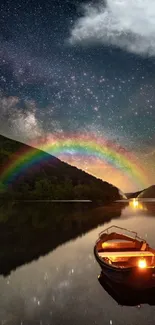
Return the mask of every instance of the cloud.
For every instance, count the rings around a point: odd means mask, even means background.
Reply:
[[[153,56],[155,55],[155,0],[105,0],[95,5],[87,4],[82,7],[84,15],[76,21],[71,31],[71,35],[69,40],[71,44],[96,44],[96,43],[115,46],[133,53],[144,55]]]

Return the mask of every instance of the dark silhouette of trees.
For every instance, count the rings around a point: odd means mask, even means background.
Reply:
[[[41,152],[42,159],[38,165],[32,166],[19,176],[13,184],[11,184],[6,188],[2,182],[0,182],[0,196],[9,199],[41,199],[66,200],[81,199],[83,200],[88,199],[97,202],[110,202],[120,198],[119,190],[114,186],[80,170],[61,161],[57,158],[52,156],[45,152]],[[19,152],[18,154],[19,149],[25,150],[29,150],[32,148],[13,140],[0,136],[0,166],[1,168],[10,161],[14,157],[18,158]]]

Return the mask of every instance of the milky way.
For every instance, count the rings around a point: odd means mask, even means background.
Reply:
[[[29,143],[33,138],[42,137],[48,134],[72,134],[77,132],[86,133],[92,132],[97,136],[106,138],[116,142],[135,154],[148,171],[148,178],[151,185],[155,182],[155,172],[153,166],[155,159],[155,77],[155,43],[153,18],[155,20],[155,6],[153,1],[144,0],[134,1],[120,0],[111,0],[94,2],[78,1],[48,1],[44,2],[40,0],[16,1],[2,1],[0,16],[0,111],[1,116],[0,123],[1,134]],[[126,191],[136,189],[135,184],[130,184],[127,179],[125,186],[123,176],[117,170],[110,175],[110,165],[109,173],[105,175],[101,171],[101,177]],[[88,158],[83,162],[72,157],[71,163],[81,168],[83,164],[85,171],[89,166],[89,172],[99,177],[98,165],[91,164]]]

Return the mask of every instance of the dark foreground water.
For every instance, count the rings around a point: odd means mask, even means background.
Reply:
[[[1,204],[0,211],[0,291],[1,295],[0,304],[0,324],[24,324],[80,325],[146,325],[155,324],[155,307],[147,304],[131,307],[119,305],[117,301],[103,289],[98,280],[100,269],[94,258],[93,251],[94,244],[101,230],[113,224],[135,230],[148,241],[155,248],[155,202],[134,204],[130,201],[129,205],[124,203],[116,203],[109,207],[102,207],[95,209],[85,205],[54,205],[40,203],[36,204]]]

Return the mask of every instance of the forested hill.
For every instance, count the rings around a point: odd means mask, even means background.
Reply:
[[[4,187],[2,176],[0,174],[0,193],[1,197],[23,199],[89,199],[93,201],[110,202],[122,198],[119,189],[108,183],[96,178],[93,176],[77,168],[70,165],[47,153],[37,149],[42,156],[42,160],[34,166],[32,166],[19,176],[14,183]],[[19,149],[26,150],[32,149],[31,147],[19,142],[0,135],[0,162],[1,168],[9,162],[16,155],[17,157]]]

